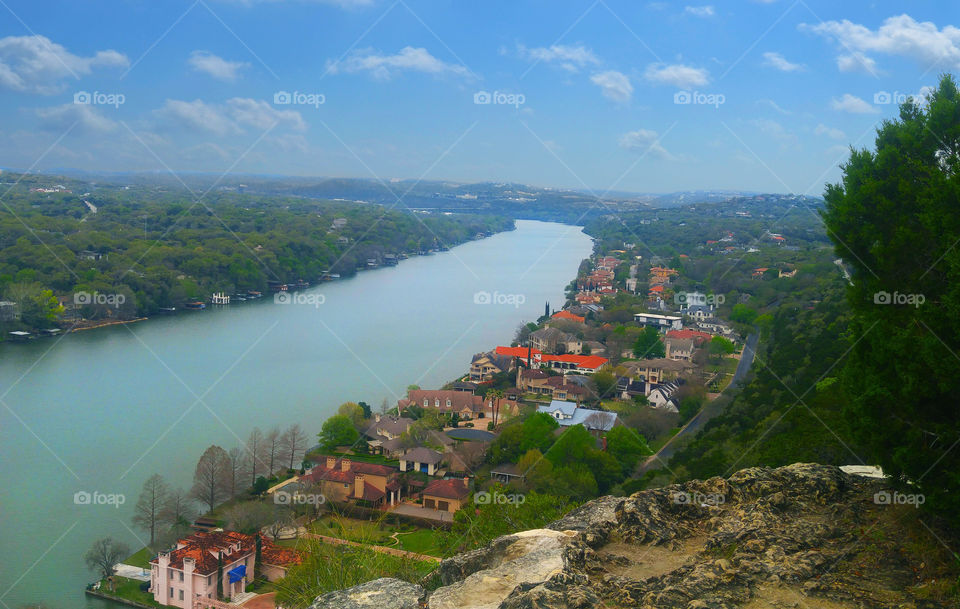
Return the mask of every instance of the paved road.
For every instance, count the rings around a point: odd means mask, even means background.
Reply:
[[[702,429],[707,422],[719,414],[732,399],[732,394],[739,390],[739,386],[751,369],[754,359],[759,336],[756,332],[748,336],[739,362],[731,382],[721,395],[706,405],[669,441],[654,455],[648,458],[640,467],[641,474],[651,469],[655,469],[666,464],[673,455],[680,444],[677,440],[682,437],[694,435]]]

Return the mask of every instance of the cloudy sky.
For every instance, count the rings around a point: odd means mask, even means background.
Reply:
[[[292,175],[508,181],[581,189],[652,192],[713,188],[821,194],[824,182],[836,179],[849,146],[871,146],[877,122],[897,115],[896,101],[935,84],[940,73],[960,71],[960,5],[952,2],[838,2],[834,0],[726,0],[712,4],[602,0],[573,1],[467,2],[452,0],[95,0],[86,2],[5,0],[0,5],[0,165],[4,168],[231,172]]]

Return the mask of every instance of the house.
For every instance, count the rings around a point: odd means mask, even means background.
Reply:
[[[587,430],[604,432],[608,431],[618,424],[619,420],[616,413],[583,408],[573,402],[558,400],[554,400],[548,405],[538,406],[538,412],[542,412],[553,416],[562,428],[575,425],[583,425]]]
[[[525,473],[521,471],[517,465],[512,463],[505,463],[492,467],[490,473],[491,478],[505,485],[507,485],[514,481],[522,482],[525,478]]]
[[[415,471],[419,471],[431,476],[435,475],[443,458],[440,452],[424,447],[418,447],[410,450],[400,457],[400,472]]]
[[[575,295],[575,301],[583,305],[598,305],[601,301],[601,296],[597,294],[586,292],[580,292]]]
[[[754,278],[762,278],[764,275],[769,269],[768,267],[762,267],[754,269],[752,276]]]
[[[609,360],[603,357],[592,355],[574,355],[544,355],[541,359],[541,366],[561,371],[565,374],[570,371],[591,374],[602,368],[608,364]]]
[[[666,333],[666,338],[687,339],[693,339],[697,348],[714,337],[710,333],[689,329],[683,329],[681,330],[671,330]]]
[[[443,512],[454,513],[462,507],[470,493],[467,479],[447,479],[445,480],[433,480],[421,492],[423,507]]]
[[[10,301],[0,301],[0,322],[10,322],[19,320],[20,316],[18,304]]]
[[[373,454],[381,454],[391,457],[395,456],[401,451],[400,436],[407,431],[412,423],[413,419],[403,417],[385,416],[376,413],[373,420],[363,431],[364,436],[368,438],[367,444]]]
[[[682,383],[681,379],[669,382],[656,386],[647,396],[649,402],[653,408],[664,410],[676,413],[678,412],[678,401],[675,396]]]
[[[674,316],[649,313],[636,313],[633,320],[641,325],[655,327],[659,329],[669,329],[678,330],[682,329],[682,318],[679,316]]]
[[[452,388],[453,390],[458,391],[469,393],[473,393],[477,389],[478,385],[476,383],[464,381],[461,381],[453,383]]]
[[[703,331],[721,335],[728,338],[734,337],[736,333],[730,326],[723,322],[718,320],[701,320],[696,323],[696,327]]]
[[[691,303],[688,301],[680,307],[680,314],[699,319],[709,319],[714,317],[715,311],[715,304],[697,303]]]
[[[199,532],[177,541],[174,549],[160,553],[151,560],[150,590],[155,601],[163,605],[192,609],[197,598],[217,599],[218,591],[231,600],[244,592],[246,587],[253,579],[256,568],[256,540],[254,536],[231,531]],[[269,581],[275,581],[286,575],[287,568],[302,561],[301,556],[294,550],[277,546],[261,535],[261,571]]]
[[[678,338],[666,337],[664,340],[666,358],[673,360],[691,361],[695,348],[695,341],[691,338]]]
[[[566,310],[562,310],[555,313],[551,316],[551,320],[562,320],[569,321],[581,324],[585,324],[585,318],[574,314]]]
[[[400,501],[399,473],[396,468],[357,461],[344,457],[320,456],[319,463],[300,479],[301,483],[317,485],[328,501],[336,503],[351,503],[371,507],[380,507],[388,502],[391,506]]]
[[[567,333],[555,328],[548,327],[532,332],[528,339],[532,347],[544,353],[564,353],[579,354],[582,350],[582,342],[575,336]]]
[[[633,380],[628,377],[622,376],[617,378],[617,391],[621,399],[631,399],[637,396],[647,396],[652,391],[653,385],[644,380]]]
[[[521,370],[517,377],[518,388],[524,391],[549,396],[553,399],[564,400],[573,399],[578,402],[588,395],[588,390],[577,384],[569,382],[565,376],[548,375],[544,370]]]
[[[398,401],[398,411],[402,413],[403,409],[415,405],[419,406],[425,409],[434,409],[443,414],[457,414],[460,419],[476,419],[491,418],[496,407],[500,416],[506,415],[513,416],[519,413],[519,407],[515,401],[504,399],[495,404],[493,399],[454,390],[418,390],[409,390],[407,398]]]
[[[514,363],[514,358],[492,352],[488,352],[474,355],[471,361],[470,374],[470,380],[473,382],[483,382],[490,381],[494,375],[510,371]]]
[[[654,358],[642,360],[626,362],[622,364],[631,378],[641,378],[649,382],[659,384],[675,378],[695,368],[690,362],[675,360],[664,358]]]

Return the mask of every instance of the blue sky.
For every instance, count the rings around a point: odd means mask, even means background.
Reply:
[[[960,70],[960,6],[950,2],[844,2],[812,0],[733,0],[712,3],[591,1],[468,2],[449,0],[196,0],[92,0],[88,2],[2,0],[0,12],[0,167],[46,171],[57,169],[193,171],[515,182],[579,189],[654,192],[709,188],[821,194],[824,182],[837,179],[848,145],[871,146],[877,121],[896,116],[895,96],[922,93],[941,73]]]

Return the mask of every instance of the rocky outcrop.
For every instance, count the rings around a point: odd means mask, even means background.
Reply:
[[[309,609],[419,609],[426,592],[421,587],[404,581],[388,578],[382,578],[345,590],[332,592],[318,597]]]
[[[584,609],[596,607],[631,607],[667,609],[798,608],[829,609],[939,606],[906,596],[902,589],[912,583],[914,574],[906,563],[885,564],[883,578],[854,564],[852,557],[883,506],[872,500],[884,481],[846,474],[837,467],[797,463],[786,468],[747,468],[725,479],[715,478],[639,492],[628,498],[605,497],[586,504],[547,528],[502,537],[481,549],[444,560],[439,567],[440,587],[427,595],[422,605],[431,609]],[[360,589],[370,590],[369,584],[343,592],[350,599]],[[365,607],[370,605],[315,605],[314,607]]]

